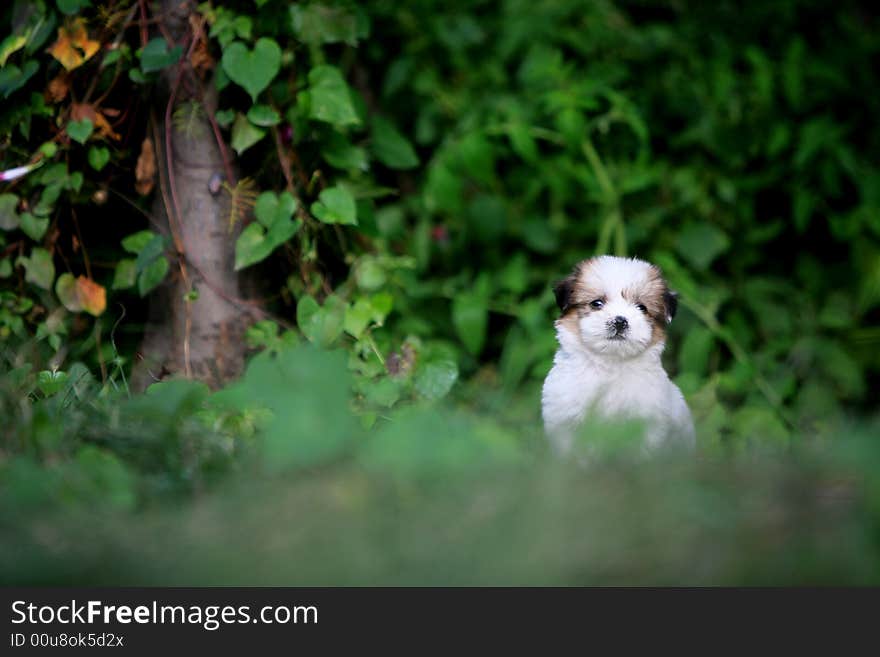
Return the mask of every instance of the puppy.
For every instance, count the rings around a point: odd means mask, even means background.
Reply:
[[[668,377],[660,361],[665,344],[666,327],[677,311],[677,296],[669,290],[658,267],[639,259],[599,256],[579,262],[570,276],[556,284],[554,289],[561,316],[555,323],[559,346],[551,370],[545,380],[542,395],[542,413],[546,432],[557,449],[564,452],[571,448],[576,429],[588,415],[603,420],[639,420],[644,422],[646,444],[652,446],[674,440],[693,446],[695,437],[691,415],[681,391]]]

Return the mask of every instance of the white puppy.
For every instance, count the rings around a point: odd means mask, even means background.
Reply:
[[[641,260],[607,256],[599,256],[580,262],[569,277],[556,284],[555,293],[561,316],[555,323],[559,345],[552,368],[544,382],[542,398],[542,413],[546,431],[558,451],[569,451],[578,426],[590,415],[600,420],[640,420],[645,424],[647,446],[653,446],[674,439],[691,446],[695,439],[691,415],[681,392],[669,379],[661,363],[661,355],[665,345],[666,327],[676,313],[677,297],[669,289],[658,267]]]

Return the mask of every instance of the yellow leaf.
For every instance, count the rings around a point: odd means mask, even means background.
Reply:
[[[83,310],[96,317],[102,314],[106,308],[106,291],[104,287],[88,278],[84,276],[79,276],[76,281],[76,293]]]
[[[93,56],[100,48],[100,43],[89,39],[83,19],[78,18],[58,29],[58,37],[56,41],[47,51],[67,69],[69,71],[78,67]]]

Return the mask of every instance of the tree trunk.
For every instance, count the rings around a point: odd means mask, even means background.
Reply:
[[[201,82],[185,61],[182,67],[172,66],[163,71],[164,93],[156,93],[154,129],[147,133],[154,141],[161,183],[155,195],[154,215],[162,221],[180,254],[176,259],[172,255],[170,274],[150,298],[150,317],[132,379],[134,389],[142,389],[154,381],[172,375],[183,375],[204,381],[213,387],[218,387],[241,372],[244,360],[243,332],[250,318],[247,306],[240,302],[239,278],[234,269],[234,247],[236,235],[228,226],[229,194],[219,188],[218,181],[226,180],[228,171],[208,118],[216,111],[216,93],[213,81]],[[175,0],[164,0],[162,4],[167,30],[178,44],[184,42],[189,26],[189,5]],[[165,123],[177,108],[191,102],[200,102],[201,106],[196,112],[189,111],[185,126],[172,119],[170,127]],[[170,98],[174,106],[166,113]],[[236,181],[228,180],[233,188]]]

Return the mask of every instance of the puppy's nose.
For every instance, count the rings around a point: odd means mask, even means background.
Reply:
[[[613,327],[618,333],[624,331],[628,326],[628,321],[625,317],[621,316],[616,316],[613,320]]]

